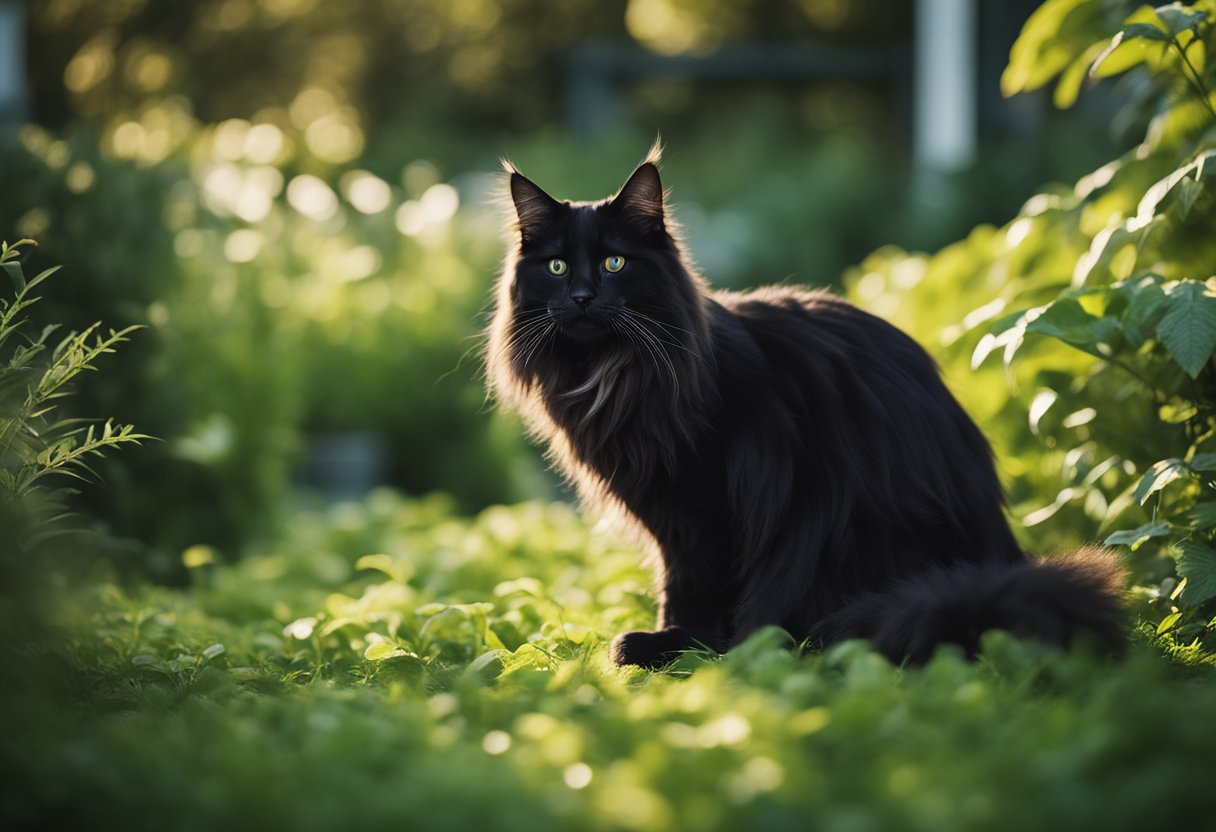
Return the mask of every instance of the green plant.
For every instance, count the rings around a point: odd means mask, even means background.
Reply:
[[[28,333],[28,309],[39,299],[32,291],[58,270],[50,267],[27,281],[19,260],[22,246],[34,244],[28,239],[12,244],[0,241],[0,269],[12,282],[15,296],[10,300],[0,298],[0,509],[7,520],[28,511],[15,542],[23,550],[63,529],[58,524],[66,509],[67,489],[50,485],[58,477],[81,479],[89,470],[89,459],[100,457],[105,451],[148,438],[128,425],[116,425],[111,419],[99,424],[57,413],[58,404],[69,392],[67,385],[80,374],[95,369],[95,360],[113,351],[136,328],[102,331],[100,322],[64,337],[52,346],[48,341],[58,327],[50,324],[35,335]]]
[[[1083,381],[1043,387],[1040,411],[1061,400],[1066,407],[1088,401],[1099,419],[1122,399],[1136,410],[1144,432],[1157,436],[1157,442],[1110,444],[1112,466],[1130,459],[1126,479],[1106,510],[1107,543],[1160,554],[1172,568],[1147,594],[1156,604],[1157,631],[1186,639],[1216,632],[1209,601],[1216,597],[1216,477],[1216,369],[1211,362],[1216,345],[1216,235],[1216,204],[1210,184],[1216,173],[1216,110],[1205,56],[1216,44],[1211,23],[1216,3],[1171,4],[1154,9],[1142,7],[1120,22],[1117,32],[1084,45],[1057,88],[1057,102],[1068,105],[1072,80],[1081,66],[1094,79],[1136,69],[1154,91],[1152,120],[1146,139],[1133,152],[1103,168],[1102,179],[1057,209],[1076,220],[1106,200],[1108,213],[1075,263],[1069,283],[1054,298],[996,322],[974,357],[979,362],[995,348],[1003,348],[1006,365],[1016,360],[1026,335],[1039,334],[1054,338],[1095,357]],[[1114,205],[1109,198],[1124,186],[1135,204]],[[1090,475],[1079,484],[1077,497],[1102,478]],[[1134,506],[1142,507],[1149,516],[1136,519]]]
[[[1058,106],[1071,106],[1085,82],[1120,75],[1127,102],[1117,121],[1147,120],[1146,138],[1131,150],[1068,187],[1052,187],[1031,199],[1003,229],[977,228],[966,240],[928,259],[881,251],[865,263],[851,284],[855,294],[938,345],[946,370],[994,439],[1028,546],[1052,549],[1095,538],[1125,547],[1142,613],[1157,632],[1184,643],[1216,636],[1212,599],[1216,594],[1216,368],[1211,360],[1216,343],[1216,188],[1216,104],[1213,69],[1205,58],[1216,46],[1216,2],[1140,7],[1128,15],[1115,4],[1091,0],[1049,0],[1031,17],[1013,50],[1002,84],[1007,95],[1036,88],[1060,76],[1054,95]]]
[[[39,828],[48,817],[82,828],[196,829],[255,825],[307,830],[405,828],[448,830],[736,830],[740,829],[973,830],[1188,827],[1211,818],[1210,760],[1216,714],[1209,655],[1178,650],[1175,661],[1142,641],[1120,662],[1041,648],[997,632],[987,637],[977,662],[944,649],[923,669],[898,668],[854,641],[818,655],[798,655],[776,629],[761,631],[724,658],[690,654],[664,673],[616,668],[607,659],[606,643],[619,628],[653,619],[647,574],[630,546],[583,522],[569,505],[531,503],[459,518],[445,500],[413,501],[379,490],[364,501],[294,514],[288,533],[236,563],[222,563],[202,549],[187,552],[193,583],[185,589],[91,580],[69,584],[53,599],[53,635],[0,657],[15,681],[0,688],[0,813],[9,828]],[[1178,710],[1191,719],[1161,719]]]

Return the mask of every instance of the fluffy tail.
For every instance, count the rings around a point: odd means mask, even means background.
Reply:
[[[1124,576],[1113,552],[1090,546],[1065,556],[1013,563],[969,564],[935,569],[881,591],[864,594],[818,623],[811,637],[822,646],[852,638],[866,638],[892,661],[926,662],[939,643],[960,644],[970,657],[977,652],[981,633],[997,628],[1063,647],[1077,638],[1087,639],[1106,651],[1119,652],[1125,640],[1124,611],[1119,598]]]

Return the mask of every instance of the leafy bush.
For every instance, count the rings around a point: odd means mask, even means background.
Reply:
[[[1139,9],[1124,19],[1111,4],[1081,0],[1051,0],[1034,13],[1013,50],[1003,83],[1010,94],[1042,85],[1061,73],[1054,100],[1070,106],[1085,80],[1130,72],[1131,107],[1151,118],[1143,143],[1080,180],[1074,188],[1054,188],[1030,199],[1017,217],[1001,229],[977,228],[968,239],[928,259],[882,251],[864,264],[852,282],[854,294],[930,340],[939,339],[948,373],[996,440],[1027,539],[1033,547],[1099,537],[1127,548],[1147,614],[1158,630],[1184,642],[1216,634],[1211,598],[1216,597],[1216,479],[1216,370],[1211,363],[1216,341],[1216,193],[1210,186],[1216,167],[1216,76],[1204,58],[1216,44],[1213,2]],[[1044,507],[1041,494],[1056,496]]]

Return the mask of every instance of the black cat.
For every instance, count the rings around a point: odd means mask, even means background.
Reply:
[[[895,327],[825,292],[774,286],[744,293],[712,292],[686,259],[665,205],[655,149],[613,198],[595,203],[558,202],[511,168],[510,189],[516,212],[515,243],[500,280],[487,357],[491,389],[502,404],[517,410],[592,508],[623,512],[658,547],[660,600],[656,630],[622,633],[611,645],[615,662],[656,667],[699,645],[723,652],[761,626],[778,625],[815,645],[864,636],[894,660],[925,661],[940,642],[953,642],[973,653],[983,630],[1000,628],[1063,645],[1080,633],[1113,650],[1122,640],[1119,570],[1110,553],[1090,548],[1059,559],[1033,560],[1020,550],[1003,515],[1001,491],[987,442],[944,385],[928,353]]]

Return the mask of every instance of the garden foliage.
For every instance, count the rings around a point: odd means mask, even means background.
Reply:
[[[648,576],[635,550],[559,503],[491,507],[469,518],[449,496],[410,499],[379,489],[363,500],[290,511],[283,531],[237,560],[202,536],[173,555],[188,587],[142,584],[101,559],[78,563],[41,551],[39,592],[0,587],[0,823],[6,828],[413,828],[465,830],[793,829],[870,830],[1149,828],[1208,824],[1214,812],[1210,768],[1216,714],[1211,647],[1216,539],[1216,227],[1214,79],[1206,56],[1216,44],[1216,2],[1128,10],[1103,0],[1049,0],[1028,23],[1005,75],[1008,94],[1055,82],[1056,103],[1070,105],[1090,78],[1116,74],[1145,141],[1070,187],[1048,187],[1002,228],[984,226],[932,257],[882,249],[848,279],[851,296],[913,333],[937,355],[951,384],[994,442],[1022,537],[1037,552],[1102,538],[1126,554],[1145,626],[1119,661],[1048,649],[991,632],[975,662],[945,648],[923,668],[896,668],[858,642],[803,656],[775,629],[761,631],[725,657],[691,653],[660,674],[610,665],[605,646],[615,633],[654,621]],[[435,417],[375,395],[390,378],[413,396],[429,389],[471,320],[498,251],[497,220],[466,208],[477,184],[452,186],[423,164],[397,185],[367,172],[320,169],[304,156],[268,162],[248,121],[231,121],[181,150],[190,172],[123,162],[27,129],[21,194],[41,194],[19,219],[45,226],[80,263],[109,258],[79,285],[110,318],[149,326],[128,348],[141,369],[96,393],[170,428],[165,458],[196,474],[148,499],[113,467],[108,485],[136,513],[165,511],[201,527],[278,504],[298,428],[344,428],[361,401],[376,401],[378,424],[399,426],[406,457],[426,471],[452,449],[445,415],[481,401],[472,377],[443,394]],[[0,257],[15,298],[0,305],[0,486],[29,492],[81,453],[136,439],[126,428],[83,427],[38,404],[127,335],[89,330],[61,341],[19,324],[47,273],[28,280],[8,247]],[[510,479],[520,451],[479,416],[459,438],[479,463],[470,476]],[[360,395],[340,401],[316,381],[338,376]],[[56,316],[83,329],[70,291],[57,299]],[[127,269],[143,237],[150,266]],[[70,209],[87,201],[98,229]],[[212,176],[238,187],[207,190]],[[151,199],[163,175],[167,199]]]
[[[882,251],[863,264],[851,285],[856,296],[939,347],[949,377],[1001,449],[1001,462],[1031,547],[1060,546],[1072,539],[1102,540],[1126,552],[1148,618],[1157,630],[1185,641],[1216,635],[1216,549],[1216,371],[1212,359],[1216,336],[1216,73],[1207,57],[1216,46],[1216,2],[1139,8],[1129,15],[1117,5],[1093,0],[1049,0],[1028,21],[1002,80],[1007,95],[1035,89],[1058,77],[1053,98],[1061,106],[1071,106],[1085,82],[1126,73],[1123,119],[1147,121],[1144,141],[1069,187],[1054,187],[1034,196],[1004,228],[978,227],[967,239],[927,259]]]
[[[920,670],[902,670],[854,641],[820,655],[798,655],[775,628],[758,633],[723,659],[691,653],[662,674],[612,666],[605,650],[613,633],[653,621],[647,574],[630,545],[589,527],[563,503],[491,508],[471,520],[454,514],[442,498],[413,502],[381,490],[363,502],[298,514],[287,537],[233,565],[203,547],[185,552],[193,580],[189,589],[125,588],[101,575],[59,592],[51,620],[54,636],[2,656],[12,680],[0,689],[0,762],[4,768],[0,817],[6,828],[35,828],[48,817],[78,828],[210,829],[227,825],[326,830],[357,827],[449,830],[709,830],[817,828],[855,830],[1150,828],[1203,821],[1215,807],[1208,786],[1215,702],[1211,668],[1175,665],[1143,643],[1117,664],[1078,652],[1049,651],[994,632],[975,663],[947,649]]]
[[[134,328],[102,331],[100,321],[52,343],[50,339],[59,327],[50,324],[36,333],[31,328],[29,308],[39,300],[34,290],[58,270],[52,267],[27,280],[20,261],[23,246],[32,246],[32,241],[22,240],[10,245],[0,241],[0,270],[12,285],[12,299],[0,298],[0,519],[5,527],[0,542],[0,561],[24,554],[51,535],[62,532],[68,488],[52,486],[56,478],[83,479],[90,471],[89,464],[110,449],[149,438],[127,425],[116,424],[111,420],[100,423],[64,416],[58,406],[70,391],[69,384],[81,374],[95,369],[96,360],[126,340]]]

